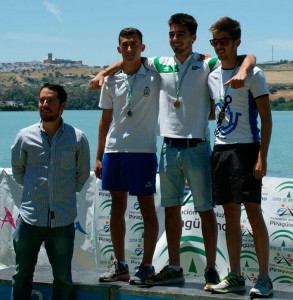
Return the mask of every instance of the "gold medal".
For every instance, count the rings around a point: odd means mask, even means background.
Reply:
[[[174,105],[175,110],[176,109],[179,109],[180,107],[180,103],[178,99],[176,99],[176,100],[173,105]]]

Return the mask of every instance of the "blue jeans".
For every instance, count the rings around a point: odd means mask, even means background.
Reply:
[[[182,148],[173,147],[168,144],[164,143],[162,147],[159,169],[161,190],[161,205],[164,207],[170,207],[183,204],[184,196],[185,179],[187,179],[192,193],[195,211],[206,211],[212,209],[213,207],[212,197],[210,155],[211,151],[209,142],[201,142],[196,147]]]
[[[41,245],[44,241],[45,248],[52,268],[54,280],[53,285],[53,300],[65,300],[73,299],[73,288],[71,270],[71,264],[73,253],[75,232],[74,223],[67,226],[54,228],[33,226],[25,223],[21,217],[19,217],[17,223],[16,229],[13,235],[13,243],[16,254],[16,269],[15,273],[12,277],[12,291],[11,300],[28,300],[31,298],[33,275]]]

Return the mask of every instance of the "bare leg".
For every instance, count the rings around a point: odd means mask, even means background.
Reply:
[[[204,241],[206,256],[207,262],[206,269],[213,268],[215,268],[216,255],[217,239],[218,232],[217,231],[217,223],[215,215],[213,209],[211,209],[211,210],[198,212],[201,218],[202,224],[202,233]]]
[[[112,206],[110,224],[111,236],[114,250],[115,258],[121,261],[125,260],[125,219],[124,217],[127,206],[127,193],[119,191],[110,191],[112,198]]]
[[[181,207],[181,206],[182,205],[175,205],[177,206],[167,207],[165,209],[165,225],[169,257],[169,264],[175,266],[180,266],[180,242],[182,231]]]
[[[249,221],[251,225],[253,232],[254,243],[256,252],[258,259],[259,264],[260,274],[264,276],[269,276],[268,272],[269,252],[269,238],[267,229],[262,213],[260,204],[254,203],[244,203]]]
[[[154,197],[153,195],[149,195],[147,196],[138,196],[138,199],[140,207],[144,222],[144,249],[143,262],[148,264],[152,264],[153,255],[155,250],[157,240],[158,232],[158,222],[154,201]]]
[[[230,263],[231,272],[236,272],[239,277],[241,275],[240,264],[240,256],[242,244],[242,239],[240,222],[241,210],[241,205],[237,203],[232,202],[227,204],[223,205],[226,221],[226,240],[228,251]]]

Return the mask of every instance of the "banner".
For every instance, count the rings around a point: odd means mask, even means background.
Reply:
[[[101,189],[101,183],[92,173],[84,188],[78,195],[78,216],[75,222],[76,235],[73,262],[73,267],[93,268],[106,269],[114,258],[114,253],[110,233],[111,197],[109,192]],[[269,266],[270,276],[275,283],[293,283],[293,180],[281,178],[264,178],[262,192],[262,209],[268,229],[270,242],[270,259]],[[21,197],[22,189],[13,179],[10,169],[0,169],[0,268],[10,267],[14,265],[15,257],[12,242],[12,234],[15,229]],[[203,277],[206,261],[206,256],[201,231],[201,221],[198,213],[194,211],[193,200],[187,185],[185,191],[186,200],[182,210],[181,264],[184,270],[185,276],[196,276]],[[142,217],[140,213],[139,204],[136,197],[129,196],[127,209],[125,217],[126,221],[125,252],[127,262],[131,271],[140,264],[144,249],[143,241],[144,235],[144,229]],[[241,270],[247,281],[255,281],[259,272],[258,264],[253,239],[253,232],[247,218],[244,206],[242,206],[241,223],[242,236],[243,240],[241,255]],[[159,177],[157,177],[157,192],[155,196],[155,201],[159,225],[159,234],[153,263],[158,273],[168,262],[168,251],[164,226],[164,210],[160,205],[160,194]],[[225,238],[226,223],[222,207],[218,205],[215,210],[218,226],[217,267],[221,277],[225,276],[229,267],[229,261]],[[43,247],[39,253],[38,265],[50,265]]]

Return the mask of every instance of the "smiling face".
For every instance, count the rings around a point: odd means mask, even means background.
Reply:
[[[192,45],[196,39],[196,35],[194,34],[190,34],[188,27],[185,25],[177,24],[173,24],[170,26],[169,37],[169,42],[171,47],[176,55],[182,55],[186,54],[188,56],[192,51]]]
[[[237,55],[237,49],[241,42],[239,38],[235,40],[233,40],[228,32],[222,31],[216,31],[214,32],[213,33],[213,39],[214,39],[218,40],[214,47],[215,52],[219,59],[223,62],[231,60],[234,60]],[[224,43],[221,43],[221,40],[226,40],[227,45],[224,45]]]
[[[124,61],[129,62],[140,61],[141,57],[141,52],[143,52],[145,48],[145,45],[141,43],[141,41],[140,37],[136,34],[134,34],[124,37],[120,37],[120,43],[118,47],[117,48],[118,52],[122,55]]]
[[[57,122],[61,120],[61,116],[64,109],[66,105],[66,102],[62,102],[61,104],[57,96],[57,92],[53,90],[51,90],[47,88],[43,88],[40,93],[39,98],[39,104],[38,102],[40,116],[42,121],[45,122],[50,122],[57,121]]]

